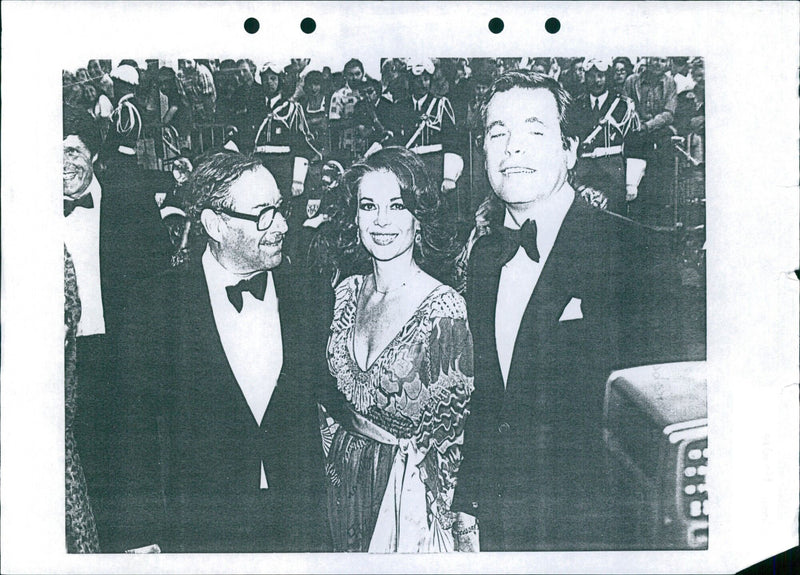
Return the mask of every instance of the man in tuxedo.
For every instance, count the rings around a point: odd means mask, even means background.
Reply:
[[[511,71],[494,81],[481,111],[488,178],[496,198],[490,231],[475,242],[469,262],[466,299],[475,352],[475,383],[465,435],[464,452],[453,508],[479,517],[481,550],[521,551],[563,549],[599,549],[611,547],[615,520],[603,469],[602,418],[605,381],[613,368],[654,360],[646,351],[667,326],[656,324],[650,313],[648,261],[638,258],[645,239],[623,219],[592,207],[577,196],[567,177],[576,161],[579,134],[571,118],[570,97],[555,80],[533,72]],[[662,303],[667,315],[671,304],[668,299]]]
[[[108,169],[102,177],[94,171],[101,145],[100,131],[88,112],[65,109],[63,120],[63,195],[65,223],[65,243],[73,259],[82,311],[78,326],[76,374],[79,388],[74,428],[90,494],[92,498],[102,547],[106,538],[109,519],[107,511],[111,430],[109,417],[110,393],[109,369],[115,362],[111,342],[119,330],[124,302],[134,282],[155,275],[168,267],[171,247],[166,229],[163,225],[154,198],[155,188],[148,197],[138,181],[114,179]]]
[[[233,152],[218,152],[202,158],[191,179],[189,216],[200,235],[189,262],[143,284],[131,300],[119,374],[120,413],[124,413],[119,471],[118,549],[144,548],[153,545],[170,552],[218,552],[325,551],[327,529],[324,510],[323,458],[311,386],[324,376],[326,329],[311,325],[318,309],[281,253],[287,227],[281,204],[281,194],[272,174],[256,159]]]

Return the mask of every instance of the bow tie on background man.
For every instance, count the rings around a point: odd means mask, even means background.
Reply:
[[[65,197],[63,201],[64,217],[69,216],[73,212],[75,208],[80,207],[90,209],[94,207],[94,205],[91,193],[87,193],[82,196],[74,200]]]
[[[243,292],[250,292],[254,297],[260,301],[264,300],[267,284],[268,275],[266,271],[257,274],[251,278],[242,280],[233,286],[226,286],[227,297],[238,313],[242,311],[243,305]]]
[[[520,229],[515,230],[504,226],[501,233],[503,240],[503,254],[501,260],[501,265],[504,265],[513,258],[521,245],[530,259],[539,263],[540,255],[537,246],[537,229],[535,221],[530,220],[526,220]]]

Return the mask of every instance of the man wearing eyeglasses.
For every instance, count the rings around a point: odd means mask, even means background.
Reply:
[[[325,328],[312,326],[312,320],[323,315],[281,253],[288,226],[281,210],[281,194],[272,174],[255,158],[223,151],[203,158],[192,175],[188,213],[199,233],[193,259],[143,286],[129,308],[128,336],[122,343],[121,388],[126,416],[120,458],[120,548],[188,552],[280,552],[325,550],[328,530],[324,518],[323,458],[310,385],[324,375]]]

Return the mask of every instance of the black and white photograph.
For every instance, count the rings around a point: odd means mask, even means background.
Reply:
[[[74,10],[44,2],[9,6],[15,29],[33,11],[58,45],[26,90],[8,85],[45,56],[5,66],[3,126],[27,140],[23,155],[4,129],[3,228],[3,448],[3,548],[14,547],[10,572],[340,572],[457,571],[730,572],[797,545],[798,177],[798,39],[797,8],[788,3],[740,4],[738,17],[706,4],[410,3],[72,3]],[[779,41],[755,54],[716,46],[697,31],[742,29],[755,21],[771,23]],[[38,175],[4,168],[38,156],[43,148],[41,200],[24,206],[19,185]],[[38,338],[16,295],[45,266],[49,278],[27,294],[48,332]],[[46,555],[33,557],[18,522],[46,523]],[[46,102],[22,124],[12,118],[16,107],[34,92]],[[18,389],[28,377],[38,380],[21,405]],[[63,214],[54,194],[61,174]],[[23,238],[42,233],[36,248]]]

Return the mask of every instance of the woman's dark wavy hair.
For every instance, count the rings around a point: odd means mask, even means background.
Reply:
[[[368,269],[369,254],[358,241],[358,227],[356,221],[358,210],[358,190],[363,177],[369,173],[384,172],[393,174],[397,179],[404,205],[419,222],[420,241],[414,244],[414,259],[423,270],[440,280],[448,279],[449,268],[459,248],[456,242],[456,230],[452,214],[447,214],[438,189],[432,183],[424,163],[418,155],[402,147],[395,146],[384,148],[356,162],[345,173],[339,186],[339,201],[332,211],[330,224],[326,227],[321,249],[332,251],[339,271]]]

